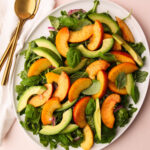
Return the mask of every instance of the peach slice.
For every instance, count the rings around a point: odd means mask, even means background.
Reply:
[[[84,141],[82,142],[80,146],[81,146],[83,150],[90,150],[93,145],[94,141],[93,133],[89,125],[88,124],[84,127],[83,131],[84,135]]]
[[[117,22],[122,32],[123,37],[124,39],[125,40],[129,42],[135,42],[133,35],[131,31],[125,22],[118,17],[116,17]]]
[[[100,84],[100,88],[99,92],[95,94],[92,96],[94,99],[99,98],[101,98],[105,93],[107,89],[108,81],[108,77],[106,72],[104,71],[99,71],[97,75],[97,80],[99,80]]]
[[[127,73],[125,74],[131,73],[139,69],[138,68],[135,64],[131,63],[128,63],[124,62],[126,63],[122,63],[114,67],[109,71],[108,75],[108,79],[113,82],[115,82],[116,79],[118,75],[122,72]]]
[[[48,101],[48,100],[51,96],[53,91],[53,87],[52,84],[45,84],[45,86],[47,89],[45,92],[40,95],[36,95],[29,100],[29,104],[30,104],[35,107],[37,107],[41,106]]]
[[[118,89],[115,84],[116,83],[114,83],[110,81],[109,80],[108,86],[110,90],[118,94],[123,95],[127,95],[128,94],[126,88]]]
[[[73,43],[77,43],[82,42],[88,39],[92,36],[93,32],[93,25],[86,25],[88,26],[84,26],[81,30],[75,31],[70,31],[70,33],[69,42]]]
[[[50,99],[44,104],[44,105],[42,109],[41,118],[41,122],[42,120],[43,125],[47,125],[52,123],[53,117],[53,113],[55,110],[60,108],[61,106],[61,105],[58,98],[54,98],[54,97]]]
[[[104,125],[108,127],[109,128],[113,128],[115,120],[115,118],[113,112],[115,105],[121,101],[120,96],[121,95],[116,94],[112,94],[108,96],[104,101],[102,105],[101,112],[102,122],[103,120]]]
[[[73,119],[76,124],[81,128],[84,128],[86,125],[87,124],[85,116],[85,110],[88,103],[90,99],[90,97],[84,97],[80,99],[76,104],[73,109]]]
[[[121,51],[114,51],[110,52],[114,55],[115,55],[116,60],[120,62],[127,62],[131,63],[136,64],[132,57],[132,56],[125,52]]]
[[[81,91],[82,91],[88,88],[92,83],[91,79],[87,78],[80,78],[78,79],[74,82],[73,83],[71,86],[71,87],[68,94],[68,98],[70,102],[71,102],[78,98]]]
[[[87,46],[88,49],[94,51],[92,50],[96,50],[101,44],[103,39],[103,34],[104,32],[102,24],[97,20],[96,20],[93,26],[93,34],[91,38],[90,37],[90,41],[88,45]]]
[[[60,75],[57,74],[52,72],[48,72],[45,76],[46,76],[47,83],[51,83],[56,82],[57,84],[60,76]]]
[[[55,40],[57,50],[58,50],[60,54],[64,57],[66,57],[66,55],[69,49],[68,43],[69,37],[69,29],[66,27],[62,27],[64,28],[60,29],[56,36],[56,42]]]
[[[120,44],[116,41],[115,40],[114,45],[112,49],[118,51],[122,50],[122,48]],[[112,35],[107,33],[104,33],[104,38],[103,36],[104,39],[111,38],[112,38]]]
[[[95,77],[98,72],[98,71],[102,70],[106,70],[110,65],[107,61],[103,60],[98,60],[96,61],[95,61],[89,65],[86,69],[86,72],[90,75],[88,76],[92,79],[95,79]]]
[[[28,73],[28,77],[29,77],[33,76],[38,75],[43,71],[51,66],[51,65],[50,61],[45,58],[40,58],[42,59],[39,59],[32,64],[29,69]]]
[[[58,82],[58,86],[56,90],[53,95],[53,97],[58,97],[60,101],[63,101],[67,94],[69,90],[70,86],[70,80],[68,76],[65,72],[62,72],[59,78]]]

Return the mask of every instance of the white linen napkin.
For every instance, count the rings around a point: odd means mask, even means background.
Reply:
[[[15,29],[17,25],[18,21],[18,19],[14,11],[14,4],[15,0],[0,0],[0,58],[6,49],[8,44]],[[2,141],[2,140],[6,134],[7,134],[15,119],[14,110],[13,112],[12,103],[12,99],[10,91],[10,85],[11,83],[9,79],[9,83],[5,86],[0,86],[0,145]],[[14,56],[13,61],[10,77],[11,78],[16,56],[18,51],[22,48],[25,41],[27,37],[35,28],[50,12],[54,7],[55,3],[55,1],[53,0],[41,0],[40,5],[38,11],[36,15],[33,19],[26,21],[23,28],[19,39],[17,45]],[[3,71],[4,73],[5,65],[0,73],[0,79],[2,79]]]

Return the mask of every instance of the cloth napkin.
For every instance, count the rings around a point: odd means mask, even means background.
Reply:
[[[50,12],[54,7],[55,3],[54,0],[41,0],[40,5],[38,11],[36,15],[33,19],[26,21],[23,28],[18,41],[16,49],[14,54],[13,63],[11,69],[11,75],[10,73],[9,83],[5,86],[0,86],[0,145],[2,141],[2,140],[8,132],[12,125],[15,119],[14,110],[13,112],[12,103],[12,98],[10,90],[11,80],[13,73],[14,66],[17,54],[23,47],[23,45],[29,35],[42,20],[43,19],[47,16],[48,16]],[[15,31],[18,21],[18,19],[14,11],[14,4],[15,0],[0,0],[0,58],[5,50],[6,50],[8,44],[14,31]],[[3,71],[4,73],[5,66],[4,66],[0,73],[0,79],[2,79]]]

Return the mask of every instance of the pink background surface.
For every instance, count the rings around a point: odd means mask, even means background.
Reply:
[[[150,124],[150,95],[150,87],[149,89],[146,98],[141,110],[137,117],[133,123],[123,135],[117,140],[106,148],[104,149],[107,150],[149,150],[150,148],[150,128],[149,130]],[[149,44],[150,42],[150,1],[148,0],[111,0],[113,1],[130,11],[132,8],[132,13],[134,16],[139,22],[144,31],[145,34]],[[0,150],[41,150],[41,148],[39,147],[26,136],[22,131],[17,122],[15,122],[10,131],[5,138],[1,146],[0,145]],[[72,0],[56,0],[56,7],[62,4],[64,4],[71,1]]]

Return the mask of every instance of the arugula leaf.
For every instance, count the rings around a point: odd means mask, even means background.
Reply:
[[[86,107],[86,112],[85,110],[86,115],[93,115],[94,112],[96,107],[95,100],[92,98],[91,98],[88,103]]]
[[[135,83],[132,85],[131,92],[131,96],[135,104],[138,102],[140,94],[138,88]]]
[[[71,47],[67,53],[67,61],[69,66],[73,68],[75,67],[80,63],[81,59],[81,52],[77,49],[73,47]]]
[[[148,76],[148,72],[144,71],[137,70],[139,71],[134,72],[133,76],[135,81],[138,82],[142,83],[143,82],[145,81],[147,76]]]
[[[137,108],[134,108],[132,103],[131,105],[130,103],[128,112],[130,119],[132,117],[133,113],[137,111]]]
[[[94,0],[94,5],[92,9],[87,12],[87,14],[94,13],[98,12],[97,11],[97,8],[100,2],[98,1],[100,0]]]
[[[126,74],[123,72],[121,72],[117,77],[115,83],[118,89],[124,88],[126,84],[127,80]]]
[[[109,62],[113,62],[117,60],[116,59],[114,55],[110,53],[106,53],[102,54],[104,53],[99,53],[99,56],[100,58]]]
[[[16,85],[16,88],[15,89],[19,96],[23,94],[22,93],[26,90],[26,87],[22,85]]]
[[[92,131],[95,131],[95,128],[93,115],[88,115],[87,117],[86,115],[86,119],[89,126],[91,127]]]
[[[81,71],[77,72],[71,75],[70,78],[71,83],[72,83],[76,80],[80,78],[87,77],[88,77],[88,73],[86,72]]]
[[[49,19],[53,27],[57,30],[59,28],[60,24],[59,19],[58,18],[53,16],[49,16]]]
[[[57,31],[50,31],[50,34],[48,38],[46,39],[52,42],[54,45],[55,43],[55,42]]]
[[[142,42],[138,42],[140,43],[129,43],[129,44],[139,55],[139,56],[143,55],[141,54],[146,50],[145,47]]]
[[[28,71],[24,70],[22,71],[17,75],[19,75],[21,79],[26,79],[27,77],[27,72]]]
[[[123,107],[127,108],[129,104],[129,95],[121,95],[121,103],[123,106]]]

